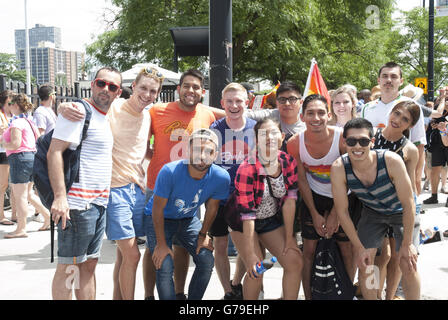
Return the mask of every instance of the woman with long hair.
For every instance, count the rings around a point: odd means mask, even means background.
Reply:
[[[334,91],[331,96],[331,113],[332,117],[328,124],[333,125],[338,127],[342,127],[350,120],[356,117],[356,99],[351,90],[344,86],[342,86]]]
[[[11,220],[7,219],[4,214],[5,200],[5,194],[9,184],[9,165],[6,154],[6,150],[0,143],[0,225],[14,225],[13,221],[16,220],[16,216],[14,203],[12,200],[10,191],[9,199],[12,211]],[[13,97],[13,92],[10,90],[6,90],[0,93],[0,127],[4,130],[8,128],[9,122],[12,116],[10,109],[11,98]]]
[[[388,123],[385,128],[378,128],[375,136],[374,149],[386,149],[395,152],[402,157],[404,162],[410,179],[414,194],[416,194],[416,182],[415,173],[418,160],[418,149],[408,138],[410,129],[416,124],[420,117],[420,106],[412,101],[403,101],[396,104],[390,112]],[[401,276],[398,254],[395,250],[395,240],[393,236],[393,230],[390,230],[383,243],[381,254],[375,260],[375,264],[380,268],[380,289],[378,292],[378,298],[382,299],[382,292],[385,280],[387,284],[386,289],[386,300],[396,299],[395,294],[398,287]],[[417,216],[413,236],[414,242],[418,239],[419,227],[419,220]],[[418,243],[413,244],[417,247]]]
[[[10,109],[14,116],[9,122],[9,126],[6,130],[0,129],[2,135],[3,145],[6,151],[10,168],[10,181],[17,212],[17,227],[15,231],[5,235],[4,238],[20,238],[27,237],[26,228],[28,213],[28,201],[32,204],[38,212],[42,214],[44,218],[44,225],[39,231],[49,230],[50,224],[50,217],[49,212],[42,204],[39,198],[33,191],[32,174],[34,159],[34,155],[36,151],[36,140],[39,134],[29,114],[33,109],[33,106],[25,94],[17,94],[12,97],[11,102]]]
[[[293,227],[298,187],[297,182],[297,165],[294,158],[280,150],[284,136],[277,122],[267,119],[257,122],[254,128],[256,140],[256,155],[249,156],[239,167],[235,181],[237,209],[241,214],[242,226],[231,231],[231,237],[238,251],[241,255],[247,270],[243,286],[243,298],[250,300],[257,299],[261,288],[263,275],[256,272],[256,265],[263,260],[262,249],[259,242],[273,255],[277,257],[280,264],[284,268],[283,279],[283,298],[287,300],[297,300],[302,275],[303,257],[293,233]]]

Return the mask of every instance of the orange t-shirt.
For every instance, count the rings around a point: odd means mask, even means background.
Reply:
[[[151,120],[151,132],[154,136],[154,153],[148,167],[147,176],[147,185],[149,189],[154,189],[157,176],[161,169],[166,163],[186,158],[186,153],[188,146],[188,140],[191,133],[195,130],[203,128],[208,128],[216,119],[213,113],[202,104],[198,104],[193,112],[185,111],[181,109],[177,101],[153,106],[150,110]]]

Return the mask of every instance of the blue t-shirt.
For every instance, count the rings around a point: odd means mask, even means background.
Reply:
[[[152,208],[154,195],[167,199],[169,199],[164,209],[164,217],[168,219],[179,219],[190,218],[196,215],[200,206],[210,198],[220,200],[227,199],[229,192],[230,178],[227,171],[214,164],[212,164],[205,176],[200,180],[196,180],[191,177],[188,171],[188,160],[183,159],[169,163],[163,166],[157,177],[153,195],[145,207],[145,215],[152,215]]]
[[[243,162],[255,145],[254,132],[253,128],[257,122],[256,121],[246,117],[246,125],[241,131],[235,131],[230,128],[224,118],[216,121],[209,127],[219,136],[219,154],[215,163],[228,172],[231,180],[229,193],[233,192],[235,188],[234,182],[239,165]],[[222,201],[221,204],[224,205],[225,201]]]

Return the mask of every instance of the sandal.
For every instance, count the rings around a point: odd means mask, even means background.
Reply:
[[[52,228],[51,227],[49,224],[48,226],[44,226],[38,229],[38,231],[48,231]]]
[[[21,238],[26,238],[29,236],[25,233],[20,234],[14,233],[8,233],[4,235],[5,240],[6,239]]]
[[[14,222],[9,220],[5,218],[6,219],[4,219],[0,221],[0,225],[4,225],[8,226],[16,224]]]

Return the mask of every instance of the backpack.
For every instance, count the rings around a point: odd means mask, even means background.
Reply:
[[[319,239],[316,249],[311,277],[311,296],[312,300],[353,300],[355,295],[356,289],[348,275],[337,244],[335,239]]]
[[[46,134],[39,137],[36,142],[36,147],[37,151],[35,155],[33,170],[32,174],[35,187],[42,203],[50,211],[54,199],[54,195],[51,186],[48,171],[47,155],[51,142],[54,130],[52,130]],[[82,133],[81,142],[75,150],[67,149],[63,152],[64,172],[64,179],[66,188],[66,192],[68,192],[74,182],[79,182],[79,174],[80,162],[81,146],[87,135],[87,131],[89,126],[92,113],[91,109],[87,102],[79,100],[72,101],[82,103],[86,111],[85,121]],[[53,219],[51,217],[51,262],[54,262],[54,230],[55,228]]]

